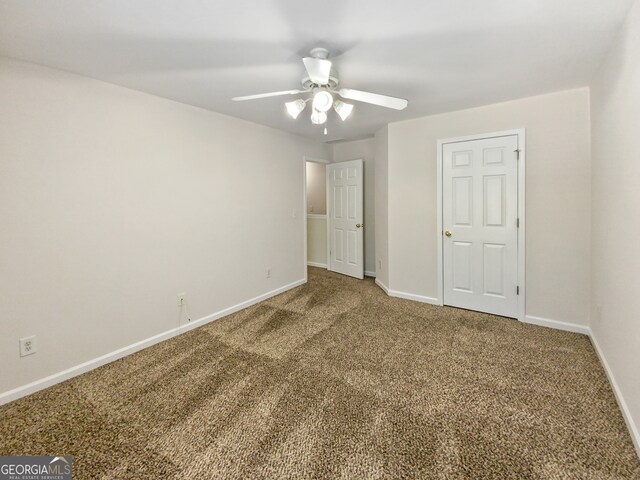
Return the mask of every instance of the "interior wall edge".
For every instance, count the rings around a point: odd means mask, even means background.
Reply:
[[[375,283],[377,285],[388,295],[389,290],[387,286],[377,277],[376,276]]]

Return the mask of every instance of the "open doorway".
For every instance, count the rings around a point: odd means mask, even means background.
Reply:
[[[360,279],[364,279],[364,167],[362,159],[333,163],[317,159],[305,158],[304,180],[305,220],[305,256],[307,266],[319,267]]]
[[[306,237],[307,265],[316,267],[327,268],[328,249],[327,244],[327,229],[326,166],[329,162],[324,160],[305,158],[306,214]]]

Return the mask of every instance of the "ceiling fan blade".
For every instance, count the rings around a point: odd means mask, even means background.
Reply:
[[[294,95],[302,93],[306,93],[310,90],[288,90],[286,91],[282,91],[266,93],[245,96],[235,97],[231,99],[234,101],[243,101],[264,98],[279,96],[288,95]]]
[[[310,57],[305,57],[303,60],[304,65],[312,82],[319,85],[327,85],[329,82],[329,77],[332,65],[331,61],[325,59]]]
[[[351,89],[343,88],[338,91],[339,95],[344,98],[372,104],[398,110],[402,110],[406,108],[409,102],[405,99],[383,95]]]

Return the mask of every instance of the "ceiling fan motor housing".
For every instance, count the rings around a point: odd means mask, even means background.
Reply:
[[[331,90],[335,89],[338,85],[339,81],[337,72],[332,68],[329,78],[328,84],[324,85],[317,85],[312,82],[308,75],[305,75],[301,80],[301,86],[306,90],[311,90],[314,86],[325,87],[329,88]]]
[[[324,85],[318,85],[313,82],[307,74],[302,78],[301,83],[304,89],[311,89],[316,86],[322,87],[326,87],[330,89],[335,89],[339,83],[338,74],[335,69],[331,68],[328,83]],[[313,48],[310,52],[310,55],[312,58],[316,58],[324,60],[328,59],[330,53],[328,49],[322,47]]]

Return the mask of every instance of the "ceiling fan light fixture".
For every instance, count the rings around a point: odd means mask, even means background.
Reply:
[[[319,125],[324,124],[327,120],[327,116],[326,112],[319,111],[314,108],[311,115],[311,120],[312,124]]]
[[[286,108],[289,115],[295,120],[304,109],[306,105],[305,101],[301,99],[298,99],[293,101],[285,103]]]
[[[339,100],[336,100],[333,105],[333,108],[343,121],[344,121],[349,117],[352,112],[354,105],[352,104],[348,104]]]
[[[343,121],[350,117],[354,108],[354,104],[344,102],[338,98],[348,101],[356,101],[391,109],[404,110],[408,105],[408,100],[401,98],[364,91],[346,88],[337,88],[340,83],[337,72],[332,68],[332,62],[329,58],[329,51],[325,48],[320,47],[312,49],[309,56],[302,59],[306,72],[300,81],[302,89],[278,91],[237,97],[232,97],[233,101],[241,101],[254,100],[279,96],[297,96],[304,94],[306,99],[298,99],[285,103],[286,111],[295,121],[305,109],[308,102],[312,103],[311,120],[312,124],[324,126],[323,130],[324,134],[328,134],[326,123],[329,110],[333,108]]]
[[[333,104],[333,97],[328,91],[324,90],[319,90],[321,91],[316,92],[313,98],[313,108],[320,112],[326,112],[330,109]]]

